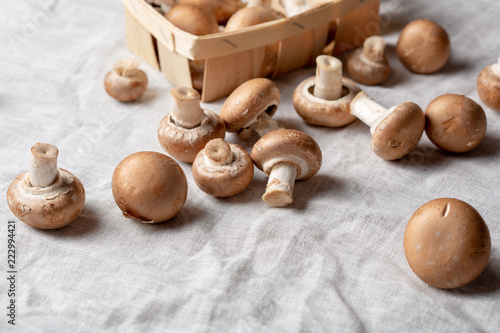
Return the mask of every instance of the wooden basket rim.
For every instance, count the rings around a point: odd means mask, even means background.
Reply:
[[[201,36],[196,36],[179,29],[167,20],[144,0],[122,0],[125,7],[135,19],[142,23],[155,38],[170,50],[178,53],[192,60],[197,60],[228,55],[254,48],[278,42],[284,39],[295,36],[335,20],[348,13],[368,3],[377,0],[331,0],[300,14],[290,17],[286,17],[235,31],[229,32],[222,32]]]

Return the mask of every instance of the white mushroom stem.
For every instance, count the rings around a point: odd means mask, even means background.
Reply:
[[[257,118],[255,122],[250,125],[250,127],[258,133],[261,137],[274,130],[280,129],[281,128],[274,119],[271,118],[267,112],[262,112]]]
[[[171,95],[174,97],[174,101],[171,113],[171,117],[177,126],[189,129],[199,126],[204,116],[204,112],[200,105],[200,94],[194,89],[186,87],[178,87],[171,90]]]
[[[497,63],[493,64],[491,68],[493,73],[498,77],[500,77],[500,58],[499,58]]]
[[[53,184],[58,176],[57,162],[58,150],[56,146],[44,143],[36,143],[31,149],[31,159],[29,168],[30,182],[31,186],[36,187],[45,187]]]
[[[287,15],[287,16],[291,17],[304,12],[310,9],[311,8],[308,3],[304,0],[281,0],[281,2],[286,11]]]
[[[316,58],[317,67],[315,83],[313,92],[314,96],[326,100],[339,100],[342,96],[342,62],[333,56],[321,55]]]
[[[272,167],[269,177],[265,193],[262,198],[264,202],[275,207],[281,207],[290,204],[293,200],[292,194],[297,173],[296,167],[286,163],[278,163]]]
[[[395,110],[395,107],[387,109],[377,103],[367,95],[363,92],[360,92],[352,101],[350,105],[350,110],[351,114],[355,116],[370,127],[370,132],[373,134],[379,123]]]
[[[214,139],[208,142],[205,147],[205,154],[210,163],[218,166],[222,166],[227,165],[233,162],[234,158],[233,153],[229,144],[219,137],[218,139]]]
[[[128,77],[132,77],[136,76],[137,70],[141,63],[138,59],[132,58],[125,58],[127,59],[123,59],[114,65],[113,67],[121,76]]]
[[[380,36],[371,36],[366,39],[363,44],[363,55],[367,60],[375,62],[379,62],[383,61],[386,44],[385,39]]]

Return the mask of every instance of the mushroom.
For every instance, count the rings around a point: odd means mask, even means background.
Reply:
[[[447,32],[441,26],[434,22],[427,19],[419,19],[411,22],[405,26],[401,33],[396,47],[396,51],[399,59],[407,69],[415,73],[424,74],[428,74],[436,72],[444,66],[448,60],[450,55],[450,41]]]
[[[112,191],[114,199],[124,216],[145,223],[158,223],[168,220],[176,215],[183,206],[186,200],[188,188],[186,177],[182,169],[172,158],[160,153],[148,151],[133,153],[121,161],[116,168],[112,177]]]
[[[193,35],[200,36],[219,32],[219,26],[213,15],[206,10],[198,6],[187,4],[179,4],[172,8],[165,16],[165,18],[178,28]],[[193,88],[200,90],[202,89],[204,76],[205,60],[201,59],[202,60],[189,60],[190,70]]]
[[[252,149],[251,156],[256,166],[263,171],[269,176],[265,194],[262,196],[262,200],[272,207],[283,207],[292,203],[293,199],[292,193],[293,191],[295,180],[305,180],[313,176],[319,171],[322,161],[322,156],[320,148],[314,139],[301,131],[289,129],[279,129],[266,134],[257,141]]]
[[[386,43],[384,39],[380,36],[371,36],[366,39],[363,44],[363,47],[355,50],[347,57],[346,66],[347,72],[352,79],[362,84],[371,85],[376,85],[381,83],[388,77],[390,70],[389,64],[384,54]]]
[[[423,133],[425,126],[425,117],[421,108],[413,102],[408,102],[386,109],[378,104],[369,97],[364,92],[360,92],[352,101],[350,107],[351,113],[370,127],[370,131],[372,135],[371,142],[371,150],[378,156],[386,160],[396,160],[410,153],[415,147],[419,141]]]
[[[226,130],[230,132],[238,132],[242,137],[249,137],[254,129],[261,137],[271,131],[279,128],[276,122],[271,117],[275,113],[280,102],[280,94],[278,89],[274,83],[268,79],[264,78],[255,78],[247,81],[234,90],[226,100],[221,108],[220,115],[226,126]]]
[[[317,68],[315,77],[311,77],[301,82],[295,90],[293,97],[293,105],[298,114],[308,123],[315,125],[334,127],[344,126],[356,119],[350,112],[350,104],[353,98],[362,90],[351,80],[342,76],[342,62],[335,57],[324,55],[316,57]]]
[[[470,282],[479,276],[487,265],[491,250],[491,241],[488,228],[480,214],[472,206],[458,199],[446,198],[439,198],[428,202],[418,208],[408,222],[404,236],[404,251],[408,262],[412,270],[422,281],[436,288],[448,289],[460,287]]]
[[[215,197],[229,197],[238,194],[248,187],[252,180],[254,171],[253,162],[249,154],[242,148],[235,144],[228,143],[219,138],[211,140],[197,155],[193,163],[192,170],[194,179],[199,188],[206,193]]]
[[[146,0],[147,4],[148,3],[160,13],[163,15],[169,11],[170,9],[176,5],[176,0]]]
[[[500,57],[497,63],[488,66],[483,69],[480,73],[477,79],[477,90],[478,94],[481,99],[487,106],[496,111],[500,113]]]
[[[143,95],[147,88],[148,82],[147,76],[143,71],[137,68],[141,65],[141,62],[134,58],[127,58],[121,60],[113,66],[113,69],[106,74],[104,80],[105,91],[112,97],[120,101],[125,102],[136,100]]]
[[[225,126],[221,117],[209,110],[201,108],[200,103],[200,94],[194,89],[186,87],[176,87],[171,90],[171,94],[174,99],[172,110],[170,114],[164,117],[160,123],[158,130],[158,139],[163,149],[173,157],[184,162],[192,163],[195,158],[197,153],[213,138],[225,138]]]
[[[485,136],[487,124],[486,116],[481,106],[472,100],[462,95],[452,94],[445,94],[434,99],[428,106],[425,112],[425,131],[430,140],[439,148],[446,151],[456,153],[461,153],[469,151],[476,147],[482,140]]]
[[[263,23],[275,20],[280,18],[279,14],[272,9],[269,4],[269,1],[249,1],[248,6],[239,10],[231,16],[226,25],[224,31],[227,32],[236,31],[244,28]],[[263,48],[262,63],[259,71],[255,76],[262,77],[267,77],[273,74],[277,63],[279,48],[279,41],[268,45]]]
[[[30,226],[42,229],[52,229],[64,227],[74,220],[80,213],[84,205],[85,199],[85,193],[83,185],[77,177],[68,171],[57,167],[58,150],[55,145],[44,143],[38,143],[31,147],[31,158],[29,170],[19,175],[10,185],[7,192],[8,205],[15,216]]]
[[[231,16],[238,10],[245,5],[240,0],[178,0],[178,3],[182,5],[187,4],[191,5],[195,5],[203,8],[213,14],[219,24],[225,24]]]

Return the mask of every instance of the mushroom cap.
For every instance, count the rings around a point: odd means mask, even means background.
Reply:
[[[395,107],[393,112],[392,112],[376,126],[371,139],[371,149],[376,155],[386,160],[396,160],[410,153],[417,145],[423,133],[425,126],[425,117],[421,108],[416,104],[412,102],[406,102]]]
[[[280,18],[278,14],[274,11],[260,6],[253,7],[245,7],[239,10],[230,17],[225,27],[225,32],[235,31],[241,29],[263,23],[271,21]]]
[[[487,106],[496,111],[500,113],[500,76],[494,73],[492,65],[486,67],[482,70],[478,76],[477,81],[477,90],[478,94],[481,99]]]
[[[426,133],[430,140],[439,148],[446,151],[456,153],[461,153],[466,152],[474,148],[481,142],[485,135],[487,124],[486,116],[481,106],[472,100],[462,95],[452,94],[445,94],[434,99],[428,106],[425,112],[426,123],[425,128]]]
[[[271,116],[274,114],[280,102],[280,94],[278,89],[274,83],[270,80],[265,78],[257,78],[246,81],[232,92],[228,97],[221,108],[220,115],[224,121],[226,126],[226,130],[230,132],[236,132],[251,125],[262,112],[266,112]]]
[[[114,171],[112,179],[112,189],[114,200],[123,213],[125,217],[134,219],[144,223],[156,223],[165,221],[176,215],[183,206],[186,200],[188,188],[186,177],[182,169],[172,158],[160,153],[147,151],[132,154],[121,161]]]
[[[450,42],[448,34],[441,26],[434,22],[427,19],[420,19],[411,22],[405,26],[401,33],[396,47],[396,51],[400,60],[406,68],[415,73],[426,74],[434,73],[443,67],[449,59],[450,53]]]
[[[286,163],[295,166],[297,170],[296,180],[304,180],[313,176],[319,171],[322,161],[322,155],[320,147],[314,139],[305,133],[297,130],[289,129],[280,129],[268,133],[259,139],[253,147],[251,154],[252,159],[257,167],[269,175],[274,165],[281,163]]]
[[[199,126],[190,129],[177,126],[172,119],[170,114],[164,117],[160,123],[158,130],[158,139],[163,149],[173,157],[183,162],[192,163],[200,150],[202,150],[209,141],[216,138],[224,138],[226,129],[223,119],[210,110],[204,109],[204,116]]]
[[[219,26],[213,15],[203,8],[198,6],[187,4],[180,4],[173,7],[169,12],[165,14],[165,18],[175,26],[184,31],[197,36],[205,35],[219,32]]]
[[[239,0],[178,0],[178,3],[183,5],[186,4],[195,5],[203,8],[214,15],[218,23],[222,24],[226,23],[229,18],[237,11],[245,5]]]
[[[207,149],[211,148],[211,142],[223,139],[214,139],[201,150],[197,155],[192,165],[193,177],[199,188],[206,193],[215,197],[229,197],[238,194],[248,187],[253,178],[254,171],[253,162],[249,154],[241,147],[236,144],[228,143],[230,148],[229,152],[233,159],[230,163],[221,165],[213,162],[207,155]]]
[[[488,263],[491,250],[491,241],[488,228],[481,216],[472,206],[458,199],[446,198],[439,198],[428,202],[418,208],[408,222],[404,236],[404,249],[407,260],[414,273],[422,280],[433,287],[447,289],[460,287],[470,282],[480,275]]]
[[[390,72],[390,67],[385,55],[382,60],[378,62],[367,59],[363,52],[363,48],[358,48],[350,54],[346,61],[346,69],[349,76],[357,82],[367,85],[376,85],[382,83],[388,76]]]
[[[30,175],[29,171],[20,174],[10,185],[7,192],[7,199],[9,207],[15,216],[25,223],[33,227],[44,229],[53,229],[63,227],[73,221],[80,213],[83,208],[85,200],[85,193],[83,185],[78,178],[68,171],[64,169],[58,168],[59,172],[54,183],[45,187],[33,187],[30,183]]]
[[[350,103],[353,99],[361,90],[355,82],[342,76],[343,89],[341,98],[337,100],[327,100],[317,97],[313,94],[316,77],[311,77],[301,82],[294,91],[293,98],[293,105],[298,114],[308,123],[315,125],[331,127],[338,127],[346,125],[353,121],[357,118],[350,114]]]
[[[147,89],[148,81],[147,75],[142,70],[136,69],[133,76],[123,76],[120,71],[116,69],[113,69],[107,73],[104,78],[104,84],[106,92],[111,96],[119,101],[126,102],[135,100],[142,96]]]

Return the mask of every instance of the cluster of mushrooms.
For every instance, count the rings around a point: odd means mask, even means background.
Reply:
[[[218,114],[201,107],[199,92],[194,88],[180,87],[172,89],[173,104],[171,112],[161,120],[157,131],[159,143],[169,155],[148,151],[138,152],[127,157],[118,164],[112,176],[112,190],[115,201],[125,216],[146,223],[156,223],[168,220],[180,211],[187,199],[187,181],[183,170],[174,159],[192,164],[193,178],[201,190],[215,197],[230,197],[248,188],[254,174],[254,164],[270,177],[262,199],[272,207],[288,206],[293,200],[292,193],[295,181],[308,179],[317,173],[322,163],[321,149],[312,136],[298,130],[281,128],[272,117],[280,105],[280,92],[273,82],[263,77],[246,81],[229,95]],[[412,152],[425,131],[430,140],[441,149],[455,153],[463,153],[476,147],[484,137],[486,129],[486,116],[480,105],[464,96],[449,93],[434,99],[424,111],[415,103],[407,102],[386,109],[370,98],[356,83],[371,85],[379,84],[386,79],[390,71],[388,62],[384,55],[385,41],[380,35],[367,38],[362,48],[353,51],[346,61],[347,71],[352,80],[342,76],[342,62],[331,56],[318,56],[316,76],[300,82],[293,96],[293,104],[297,112],[307,123],[329,127],[340,127],[359,119],[368,125],[372,134],[371,149],[378,156],[386,160],[396,160]],[[417,210],[408,223],[404,238],[404,251],[410,266],[417,276],[431,286],[448,289],[462,286],[479,276],[489,260],[491,244],[488,228],[478,212],[464,201],[448,198],[439,198],[426,203]],[[34,227],[45,229],[61,228],[74,220],[83,208],[85,197],[83,185],[73,174],[57,167],[58,148],[50,144],[37,143],[31,150],[30,170],[18,176],[9,187],[7,195],[9,207],[20,220]],[[444,66],[450,55],[449,37],[443,28],[430,20],[418,20],[410,23],[403,29],[396,48],[399,59],[412,73],[433,74]],[[105,76],[104,85],[109,95],[121,101],[131,101],[140,97],[147,88],[147,75],[139,68],[140,62],[134,59],[123,59]],[[152,1],[171,21],[176,11],[195,2],[220,5],[217,10],[218,23],[226,22],[226,30],[242,7],[240,1]],[[480,97],[486,105],[500,112],[500,62],[487,67],[478,75],[477,88]],[[244,139],[255,133],[260,137],[249,154],[242,147],[224,140],[226,132],[232,132]],[[216,21],[213,29],[220,29]]]

